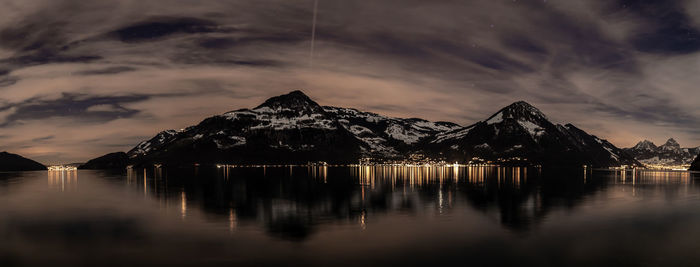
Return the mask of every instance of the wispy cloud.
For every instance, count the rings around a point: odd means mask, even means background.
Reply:
[[[295,89],[303,89],[322,104],[353,107],[395,116],[448,120],[467,125],[484,118],[512,101],[527,100],[544,110],[555,121],[573,123],[621,146],[630,146],[638,139],[663,140],[672,135],[684,145],[700,145],[700,114],[696,70],[700,47],[697,4],[692,1],[448,1],[396,0],[385,1],[319,0],[314,67],[308,68],[313,1],[292,0],[222,1],[143,1],[121,0],[93,1],[37,1],[9,0],[0,12],[0,126],[3,148],[48,162],[85,160],[99,154],[126,149],[161,130],[195,124],[205,117],[238,108],[255,106],[266,98]],[[34,146],[32,140],[42,140]]]

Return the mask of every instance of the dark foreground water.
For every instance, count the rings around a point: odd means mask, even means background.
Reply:
[[[0,173],[0,266],[49,265],[53,266],[216,265],[245,266],[415,266],[696,266],[700,265],[700,180],[685,172],[615,172],[553,171],[518,168],[470,167],[428,168],[358,167],[287,167],[283,168],[156,169],[109,172],[92,171]]]

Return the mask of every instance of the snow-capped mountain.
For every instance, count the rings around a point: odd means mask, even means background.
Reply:
[[[136,164],[159,163],[172,164],[199,163],[302,163],[324,159],[330,162],[354,162],[361,154],[361,142],[345,129],[319,105],[298,90],[288,94],[271,98],[253,109],[241,109],[208,118],[197,125],[178,131],[163,131],[150,140],[142,143],[128,153],[131,160]]]
[[[288,94],[271,98],[253,109],[240,109],[205,119],[200,124],[178,131],[169,130],[160,133],[148,141],[144,141],[127,153],[134,163],[176,163],[199,162],[238,163],[305,163],[309,161],[324,161],[336,163],[356,163],[359,158],[366,157],[398,158],[412,150],[413,145],[436,134],[460,127],[455,124],[443,122],[432,122],[420,119],[406,119],[392,118],[353,109],[321,106],[300,91],[295,91]]]
[[[695,158],[700,152],[700,147],[690,148],[681,148],[677,141],[670,137],[666,143],[660,146],[656,146],[653,142],[646,140],[640,142],[631,148],[625,148],[624,150],[644,164],[655,165],[664,165],[671,166],[686,165],[692,163]]]
[[[652,142],[648,140],[645,140],[640,142],[631,149],[633,149],[642,152],[654,152],[657,150],[657,146]]]
[[[626,153],[605,140],[589,134],[571,124],[561,125],[551,123],[541,111],[528,103],[520,101],[512,104],[502,109],[484,121],[469,126],[438,134],[429,141],[428,151],[444,155],[448,160],[477,157],[486,160],[519,161],[525,159],[529,162],[548,164],[612,166],[627,165],[639,165],[639,163]]]
[[[309,161],[325,161],[331,163],[356,163],[360,158],[369,157],[383,159],[404,159],[417,155],[468,163],[475,156],[486,160],[513,159],[520,162],[603,166],[634,165],[639,163],[623,151],[606,141],[588,134],[570,124],[564,125],[554,125],[536,108],[525,102],[517,102],[501,110],[486,120],[467,127],[447,122],[435,122],[414,118],[406,119],[389,117],[350,108],[321,106],[299,90],[287,94],[271,98],[253,109],[241,109],[208,118],[198,124],[178,131],[170,130],[161,132],[149,140],[142,142],[127,153],[131,165],[160,164],[173,165],[199,163],[260,164],[280,164],[305,163]]]
[[[431,122],[426,120],[414,118],[408,119],[391,118],[373,113],[365,112],[350,108],[328,107],[324,107],[325,111],[333,115],[338,122],[366,145],[363,147],[366,156],[387,157],[398,157],[414,149],[414,145],[425,139],[433,136],[460,128],[460,126],[456,124],[448,122]]]

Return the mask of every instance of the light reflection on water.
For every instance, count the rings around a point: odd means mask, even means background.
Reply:
[[[687,185],[694,182],[693,176],[690,172],[680,171],[645,170],[633,170],[629,171],[612,171],[614,182],[620,184],[630,184],[634,185],[639,184],[683,184]]]
[[[77,174],[77,170],[48,170],[48,184],[49,188],[60,191],[72,190],[76,190],[77,188],[78,179]]]
[[[392,186],[396,185],[397,180],[401,180],[408,183],[411,188],[426,184],[440,184],[448,182],[458,183],[461,179],[469,183],[478,184],[484,183],[487,178],[495,177],[497,184],[511,184],[517,187],[522,182],[526,181],[528,168],[520,167],[497,167],[477,166],[456,165],[452,166],[437,166],[433,167],[415,166],[359,166],[351,167],[351,175],[358,177],[360,185],[370,186],[373,189],[377,180],[383,181],[387,180],[391,181]],[[327,173],[327,167],[319,167],[325,169],[322,171],[324,180]],[[539,172],[541,169],[532,169]]]
[[[111,172],[101,171],[68,171],[0,173],[0,235],[0,265],[25,264],[72,264],[76,262],[98,264],[178,264],[189,265],[216,264],[269,265],[290,263],[313,266],[394,264],[415,265],[508,265],[533,266],[645,264],[680,265],[698,260],[696,236],[700,236],[700,190],[693,175],[688,172],[544,170],[537,168],[462,166],[404,167],[394,166],[359,166],[351,167],[306,166],[300,167],[163,169],[155,168]],[[651,240],[665,240],[662,250]],[[50,251],[37,258],[35,251]]]

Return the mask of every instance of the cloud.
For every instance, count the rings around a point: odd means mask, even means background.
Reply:
[[[7,120],[8,117],[14,114],[17,110],[17,108],[15,107],[7,107],[9,108],[0,109],[0,124],[5,124]]]
[[[31,141],[34,143],[39,143],[53,139],[56,136],[50,135],[48,136],[40,137],[32,139]]]
[[[7,75],[0,75],[0,87],[5,87],[13,85],[16,83],[17,83],[18,79],[19,78]]]
[[[683,1],[674,0],[670,1],[637,1],[621,0],[611,5],[610,12],[617,16],[626,15],[639,17],[642,22],[639,28],[629,36],[633,46],[637,49],[644,52],[667,54],[686,54],[700,51],[700,31],[694,25],[689,13],[686,12],[686,8]]]
[[[15,123],[23,123],[29,120],[46,120],[53,119],[57,117],[69,117],[79,121],[95,121],[102,122],[134,116],[139,111],[121,108],[119,104],[146,100],[149,96],[140,95],[122,96],[89,96],[70,94],[63,94],[60,98],[48,100],[42,99],[30,99],[21,103],[13,104],[5,108],[15,111],[5,117],[5,121],[0,127],[6,127]],[[110,105],[113,108],[105,108]]]
[[[172,2],[119,0],[93,1],[32,1],[10,0],[0,12],[0,128],[4,137],[2,148],[49,161],[83,161],[96,155],[127,149],[160,131],[195,124],[205,117],[235,109],[256,106],[267,98],[299,88],[323,105],[354,107],[393,116],[453,121],[465,125],[486,118],[501,107],[521,99],[536,105],[557,122],[571,122],[620,146],[630,146],[639,139],[664,140],[672,135],[684,145],[700,145],[700,112],[695,73],[699,54],[697,10],[693,1],[441,1],[399,0],[377,1],[337,0],[320,1],[314,67],[308,66],[312,3],[300,0],[214,1],[178,0]],[[48,130],[55,136],[27,149],[26,145],[34,139],[45,137]]]
[[[123,73],[121,72],[135,71],[136,69],[132,67],[124,66],[115,66],[111,67],[107,67],[105,68],[88,70],[80,71],[74,74],[81,75],[105,75]]]
[[[102,112],[111,113],[116,113],[124,111],[125,109],[117,105],[113,104],[99,104],[88,107],[85,111],[88,113]]]
[[[195,18],[159,17],[161,18],[154,18],[118,29],[108,34],[119,39],[120,41],[129,43],[134,42],[152,41],[172,35],[180,33],[186,34],[216,32],[221,30],[217,24],[211,21]]]

